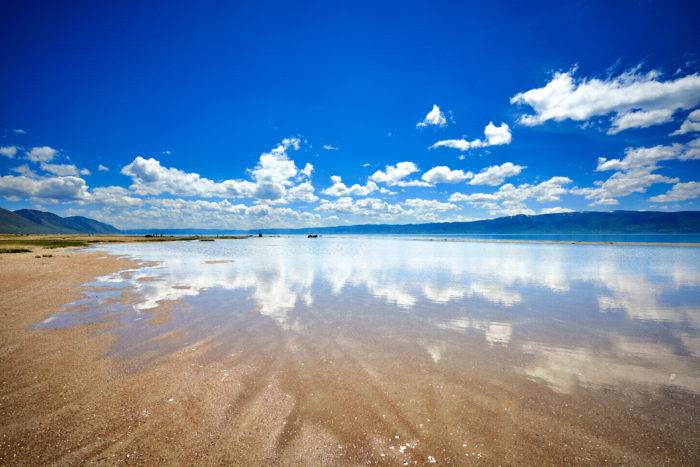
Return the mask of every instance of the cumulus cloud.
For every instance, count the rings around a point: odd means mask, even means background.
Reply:
[[[392,204],[377,198],[366,198],[354,200],[350,197],[341,197],[336,200],[332,201],[322,199],[316,210],[321,211],[327,211],[352,214],[362,216],[392,217],[403,213],[401,206],[397,204]]]
[[[113,207],[117,207],[128,208],[142,205],[144,201],[140,198],[134,197],[132,193],[124,187],[118,186],[110,186],[106,187],[99,187],[92,189],[87,198],[89,201],[103,205]]]
[[[323,190],[322,193],[329,196],[341,197],[352,196],[365,196],[379,189],[377,184],[372,181],[368,181],[365,185],[354,184],[349,187],[343,182],[341,177],[336,175],[329,177],[334,184]]]
[[[0,177],[0,196],[15,196],[23,198],[30,198],[56,200],[79,200],[87,198],[87,185],[83,179],[75,176],[53,177],[41,177],[29,175],[25,175],[13,176],[9,175]]]
[[[57,150],[51,147],[47,146],[43,146],[41,147],[35,147],[31,148],[31,150],[26,152],[26,155],[29,160],[33,162],[48,162],[52,160],[55,156],[57,154]]]
[[[593,205],[617,205],[619,202],[617,198],[626,196],[634,193],[645,193],[649,186],[661,183],[674,184],[679,182],[678,178],[666,176],[655,172],[660,168],[657,164],[664,161],[677,160],[684,161],[696,159],[700,159],[700,137],[685,144],[660,145],[649,147],[626,148],[624,158],[607,159],[600,156],[596,169],[597,172],[615,171],[607,180],[594,182],[595,187],[579,188],[571,192],[580,195],[591,201]]]
[[[565,187],[573,181],[567,177],[557,176],[536,185],[524,184],[517,186],[509,183],[501,186],[495,193],[481,193],[465,194],[457,192],[448,197],[450,202],[466,202],[475,207],[488,210],[491,215],[536,214],[533,210],[526,206],[525,202],[532,199],[541,202],[550,202],[559,201],[562,196],[570,191]]]
[[[431,111],[425,116],[423,120],[417,123],[416,126],[420,128],[421,127],[434,126],[443,127],[447,125],[447,120],[444,114],[441,110],[438,105],[433,105]]]
[[[314,167],[309,163],[299,172],[293,160],[289,159],[287,152],[291,150],[299,150],[300,140],[296,138],[287,138],[270,151],[261,155],[257,165],[249,170],[252,180],[225,180],[219,183],[195,173],[190,173],[174,168],[163,167],[157,159],[138,156],[129,164],[122,168],[121,173],[132,178],[131,189],[138,194],[148,194],[155,195],[165,193],[186,196],[217,197],[248,197],[271,202],[284,203],[288,192],[293,186],[292,179],[300,174],[310,176]],[[294,192],[295,199],[313,199],[308,195],[300,198],[300,193],[309,191],[306,184],[304,188],[297,188]]]
[[[630,128],[643,128],[672,121],[675,111],[693,108],[700,103],[700,75],[694,74],[669,80],[661,80],[659,71],[641,73],[638,68],[623,73],[618,76],[604,79],[592,78],[575,79],[575,68],[566,72],[555,73],[551,80],[543,87],[519,93],[511,98],[511,104],[527,105],[533,109],[535,113],[522,115],[518,120],[522,125],[533,126],[552,120],[559,122],[569,119],[575,121],[586,121],[593,118],[611,115],[608,134],[614,134]]]
[[[167,198],[146,198],[141,200],[136,199],[135,204],[127,209],[122,206],[110,206],[106,200],[97,217],[107,212],[109,216],[103,217],[107,221],[126,228],[147,226],[155,228],[168,228],[186,226],[196,228],[230,228],[231,224],[241,228],[278,227],[290,226],[299,227],[315,224],[321,219],[321,215],[311,212],[299,211],[291,208],[266,205],[255,205],[235,204],[227,200],[213,201],[197,199]],[[113,201],[123,195],[128,196],[128,191],[124,193],[117,190],[113,193],[101,194],[104,199]],[[127,204],[133,201],[127,200],[116,201],[117,204]]]
[[[652,172],[653,169],[649,167],[642,167],[640,168],[616,172],[606,180],[594,182],[595,187],[572,190],[572,193],[584,196],[586,199],[591,200],[592,205],[610,206],[620,204],[617,198],[627,196],[633,193],[645,193],[647,188],[652,185],[660,183],[675,183],[679,181],[677,178],[668,177]]]
[[[12,168],[12,172],[22,175],[33,177],[37,177],[38,176],[27,164],[23,164],[19,166]]]
[[[14,158],[17,152],[17,147],[15,146],[7,146],[3,147],[0,147],[0,155],[10,158]]]
[[[138,194],[144,195],[148,194],[153,195],[167,193],[176,195],[234,197],[246,196],[252,196],[255,190],[255,184],[247,181],[228,180],[220,183],[202,177],[196,173],[188,173],[178,169],[165,167],[155,158],[144,158],[138,155],[132,162],[122,168],[121,173],[132,178],[131,189]]]
[[[649,198],[649,201],[656,202],[672,202],[683,201],[700,197],[700,182],[692,181],[691,182],[677,183],[673,185],[671,189],[665,193]]]
[[[450,183],[450,184],[462,182],[473,177],[473,173],[469,171],[465,172],[457,169],[453,170],[446,166],[436,166],[424,173],[421,178],[426,182],[431,184],[446,183]]]
[[[98,171],[105,171],[105,172],[110,170],[109,167],[106,166],[102,164],[99,164],[98,167]]]
[[[311,177],[314,170],[314,166],[310,163],[306,163],[304,167],[300,172],[303,175],[310,178]]]
[[[69,164],[52,164],[43,162],[39,165],[41,169],[54,175],[61,176],[66,176],[70,175],[74,176],[83,175],[89,175],[90,171],[86,169],[78,169],[75,165]]]
[[[341,197],[334,201],[322,200],[316,210],[337,213],[343,213],[361,217],[379,218],[385,221],[410,218],[415,220],[428,221],[439,220],[439,213],[460,209],[456,204],[417,198],[408,199],[401,203],[392,203],[376,198],[354,199],[350,197]]]
[[[443,147],[457,149],[461,151],[466,151],[470,149],[481,148],[485,147],[510,144],[512,140],[512,135],[509,126],[504,122],[499,126],[495,126],[493,122],[489,122],[484,129],[484,138],[470,141],[465,139],[458,139],[442,140],[435,143],[429,148],[432,149]]]
[[[459,207],[452,203],[441,202],[436,200],[429,200],[417,198],[412,198],[404,201],[403,205],[408,208],[415,209],[421,211],[447,211],[459,209]]]
[[[385,166],[385,171],[378,170],[370,176],[370,180],[378,183],[382,183],[391,186],[407,187],[412,186],[431,186],[428,182],[417,180],[404,180],[405,178],[419,170],[415,163],[408,161],[400,162],[393,166],[389,165]]]
[[[472,185],[487,185],[496,186],[502,184],[505,178],[511,177],[520,174],[525,167],[524,166],[516,165],[510,162],[503,163],[505,164],[487,167],[474,176],[469,183]]]
[[[337,151],[339,148],[329,144],[324,144],[323,147],[325,150],[332,151]]]
[[[293,186],[287,190],[287,193],[284,199],[286,202],[301,201],[311,203],[318,201],[318,197],[314,193],[314,188],[311,182],[307,181],[294,186]]]
[[[297,169],[293,160],[290,160],[287,155],[287,150],[291,149],[298,150],[300,146],[300,140],[297,138],[286,138],[276,147],[269,152],[261,155],[257,166],[251,170],[251,174],[255,182],[255,193],[256,197],[264,199],[274,199],[281,198],[284,194],[284,190],[285,186],[291,185],[290,179],[297,175]]]
[[[700,132],[700,109],[697,109],[690,113],[681,125],[678,130],[671,133],[671,136],[676,136],[685,134],[690,133],[695,133]]]

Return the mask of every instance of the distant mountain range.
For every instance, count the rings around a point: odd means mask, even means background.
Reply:
[[[700,211],[664,212],[640,211],[581,212],[535,215],[519,215],[479,221],[412,224],[373,224],[293,229],[149,229],[119,230],[112,226],[86,217],[74,216],[64,218],[49,212],[25,209],[10,211],[0,208],[0,233],[71,233],[94,234],[139,234],[158,233],[174,235],[189,234],[211,235],[236,233],[261,234],[430,234],[438,235],[453,234],[611,234],[656,233],[672,234],[683,233],[700,233]]]
[[[11,211],[0,208],[0,233],[46,234],[64,233],[69,234],[120,234],[120,230],[111,225],[107,224],[82,216],[61,217],[55,214],[43,211],[26,209]]]
[[[666,212],[636,211],[615,211],[611,212],[580,212],[534,215],[519,215],[479,221],[412,224],[372,224],[294,229],[251,229],[247,230],[225,229],[144,229],[125,231],[131,233],[196,234],[206,235],[247,233],[252,234],[384,234],[433,234],[437,235],[454,234],[581,234],[678,233],[700,233],[700,211]]]

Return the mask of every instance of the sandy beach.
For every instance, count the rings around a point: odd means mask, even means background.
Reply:
[[[33,332],[30,327],[67,302],[81,297],[81,284],[101,275],[136,266],[128,261],[95,253],[66,250],[45,250],[54,256],[39,259],[32,253],[0,256],[0,314],[3,324],[0,352],[2,356],[2,385],[0,463],[5,465],[70,464],[89,462],[148,464],[177,461],[182,464],[202,462],[247,464],[281,460],[278,444],[294,404],[273,379],[259,380],[253,367],[233,356],[213,364],[203,364],[202,356],[208,351],[206,342],[172,355],[155,366],[136,372],[106,356],[113,341],[100,325],[61,331]],[[302,439],[284,449],[284,459],[305,464],[310,458],[330,463],[338,450],[332,437],[319,428],[306,428]]]

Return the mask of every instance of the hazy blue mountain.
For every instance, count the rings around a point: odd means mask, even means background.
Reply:
[[[40,233],[97,234],[120,233],[120,231],[113,226],[88,218],[79,216],[75,216],[63,218],[53,213],[43,211],[27,209],[23,209],[12,212],[4,209],[0,209],[0,233]]]
[[[612,212],[580,212],[549,214],[529,216],[525,215],[512,216],[480,221],[413,224],[396,225],[392,224],[375,224],[293,229],[142,229],[123,231],[127,233],[159,233],[176,235],[183,234],[200,234],[205,235],[249,233],[278,234],[296,233],[301,234],[311,233],[332,234],[432,234],[436,235],[455,234],[579,234],[686,233],[700,233],[700,211],[666,212],[632,211],[614,211]]]

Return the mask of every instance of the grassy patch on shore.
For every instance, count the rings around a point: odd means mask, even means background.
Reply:
[[[5,245],[18,245],[37,246],[49,249],[66,247],[87,246],[88,242],[84,240],[72,239],[51,238],[41,239],[24,239],[20,237],[16,238],[4,238],[0,239],[0,246]]]
[[[241,240],[251,237],[248,235],[237,235],[213,237],[193,236],[139,236],[133,235],[129,236],[109,235],[100,236],[96,235],[44,235],[0,234],[0,252],[27,252],[32,251],[24,247],[38,247],[46,249],[50,249],[70,247],[84,247],[92,244],[101,243],[153,242],[190,241],[211,241],[229,239],[234,239]]]
[[[0,254],[4,254],[21,253],[31,252],[32,250],[25,248],[0,248]]]

